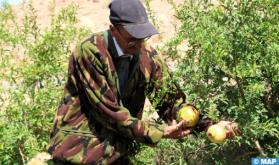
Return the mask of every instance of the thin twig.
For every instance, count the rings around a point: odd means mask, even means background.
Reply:
[[[198,149],[191,153],[188,154],[192,157],[188,158],[190,159],[196,155],[198,151],[205,148],[206,147],[199,147]],[[193,155],[190,155],[191,154]]]
[[[242,157],[249,155],[257,154],[259,152],[249,152],[244,154],[240,156],[238,156],[235,160],[234,158],[235,163],[237,161]]]
[[[232,90],[227,90],[223,92],[226,93],[232,91],[237,91],[239,89],[230,89]]]
[[[20,154],[22,157],[23,164],[25,165],[24,156],[20,148],[19,143],[18,146]]]
[[[178,163],[181,159],[183,155],[185,150],[184,149],[180,157],[180,159],[176,162]]]
[[[266,157],[260,145],[258,139],[255,144],[256,144],[256,147],[263,158]]]
[[[25,122],[25,124],[27,132],[29,132],[28,128],[28,124],[26,120],[26,116],[24,116]],[[34,143],[33,145],[32,136],[30,140],[31,142],[32,148],[34,148]]]

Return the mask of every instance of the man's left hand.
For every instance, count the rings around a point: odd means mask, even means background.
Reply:
[[[222,121],[217,124],[220,125],[224,127],[226,131],[226,139],[230,139],[235,137],[236,136],[240,136],[241,134],[241,132],[239,128],[238,129],[238,125],[237,123],[233,123],[228,121]]]

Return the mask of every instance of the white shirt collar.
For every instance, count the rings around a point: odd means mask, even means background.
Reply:
[[[118,52],[119,57],[123,55],[124,55],[124,53],[118,44],[115,38],[113,37],[112,37],[116,48],[117,50],[117,54]],[[133,56],[132,55],[130,60],[132,60]]]

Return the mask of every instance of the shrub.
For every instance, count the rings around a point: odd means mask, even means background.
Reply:
[[[183,157],[186,162],[193,164],[199,164],[203,162],[207,164],[223,164],[250,163],[252,157],[278,157],[279,119],[279,62],[279,32],[278,28],[279,16],[279,5],[278,1],[240,0],[220,0],[216,6],[209,1],[197,0],[185,0],[184,3],[177,6],[171,1],[170,2],[176,11],[176,17],[182,23],[178,30],[176,36],[168,41],[163,50],[171,58],[176,61],[176,71],[174,71],[172,81],[180,83],[187,96],[187,102],[192,103],[204,114],[216,120],[221,119],[228,120],[239,123],[242,131],[242,136],[229,140],[219,145],[209,142],[203,133],[199,134],[195,142],[187,147],[187,154]],[[183,51],[179,50],[184,40],[187,41],[187,50]],[[189,156],[194,154],[197,159],[189,159]]]
[[[86,29],[75,26],[78,21],[76,14],[80,7],[76,5],[72,4],[61,10],[59,15],[53,15],[55,8],[54,4],[49,4],[49,9],[52,16],[51,21],[51,27],[40,31],[36,22],[37,14],[31,3],[24,2],[21,10],[26,10],[24,19],[22,24],[18,24],[16,16],[10,5],[5,2],[2,6],[0,13],[0,49],[1,53],[0,62],[0,71],[1,86],[0,91],[1,95],[0,132],[0,164],[24,164],[39,152],[44,151],[49,140],[49,134],[58,104],[63,94],[63,86],[67,72],[68,57],[69,57],[71,50],[70,46],[77,42],[81,38],[90,32]]]
[[[216,120],[223,119],[238,122],[242,131],[242,136],[231,139],[219,144],[210,143],[204,132],[195,137],[189,136],[179,140],[161,140],[157,146],[152,149],[142,145],[142,151],[132,160],[138,164],[249,164],[252,157],[279,157],[278,149],[279,99],[279,66],[278,9],[279,5],[277,1],[243,0],[220,0],[218,5],[213,5],[210,1],[198,0],[185,0],[183,4],[178,6],[169,0],[176,12],[176,17],[182,24],[177,30],[176,36],[168,41],[162,50],[175,61],[177,70],[173,72],[170,83],[179,83],[187,96],[187,102],[194,104],[202,113]],[[36,20],[36,12],[31,4],[24,3],[22,10],[28,6],[23,24],[18,24],[17,19],[10,5],[4,2],[0,14],[0,71],[1,86],[0,91],[1,96],[0,109],[0,164],[24,164],[37,153],[45,150],[57,105],[63,93],[63,87],[66,75],[70,46],[75,44],[80,38],[86,35],[89,31],[75,26],[77,21],[76,12],[80,7],[72,4],[61,10],[60,15],[54,15],[55,4],[48,6],[52,16],[51,27],[43,30],[39,29]],[[184,42],[188,42],[186,51],[179,50],[179,47],[185,47]],[[22,52],[23,56],[17,56]]]

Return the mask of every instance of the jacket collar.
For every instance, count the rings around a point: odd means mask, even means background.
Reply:
[[[113,55],[112,56],[113,60],[116,61],[119,56],[119,55],[115,46],[113,39],[111,35],[110,29],[108,29],[104,31],[103,35],[106,43],[109,49],[111,50]]]
[[[127,97],[131,95],[133,86],[134,86],[134,82],[133,78],[136,71],[139,66],[140,62],[140,53],[142,50],[139,51],[139,52],[134,55],[133,56],[133,57],[130,64],[133,67],[129,68],[132,70],[130,70],[126,86],[124,90],[124,96],[121,98],[125,99],[125,97]],[[117,50],[110,32],[110,29],[106,30],[105,29],[103,36],[104,34],[104,37],[105,41],[108,46],[108,48],[112,51],[112,55],[111,55],[113,60],[116,61],[119,56]],[[116,64],[115,62],[114,64]]]

